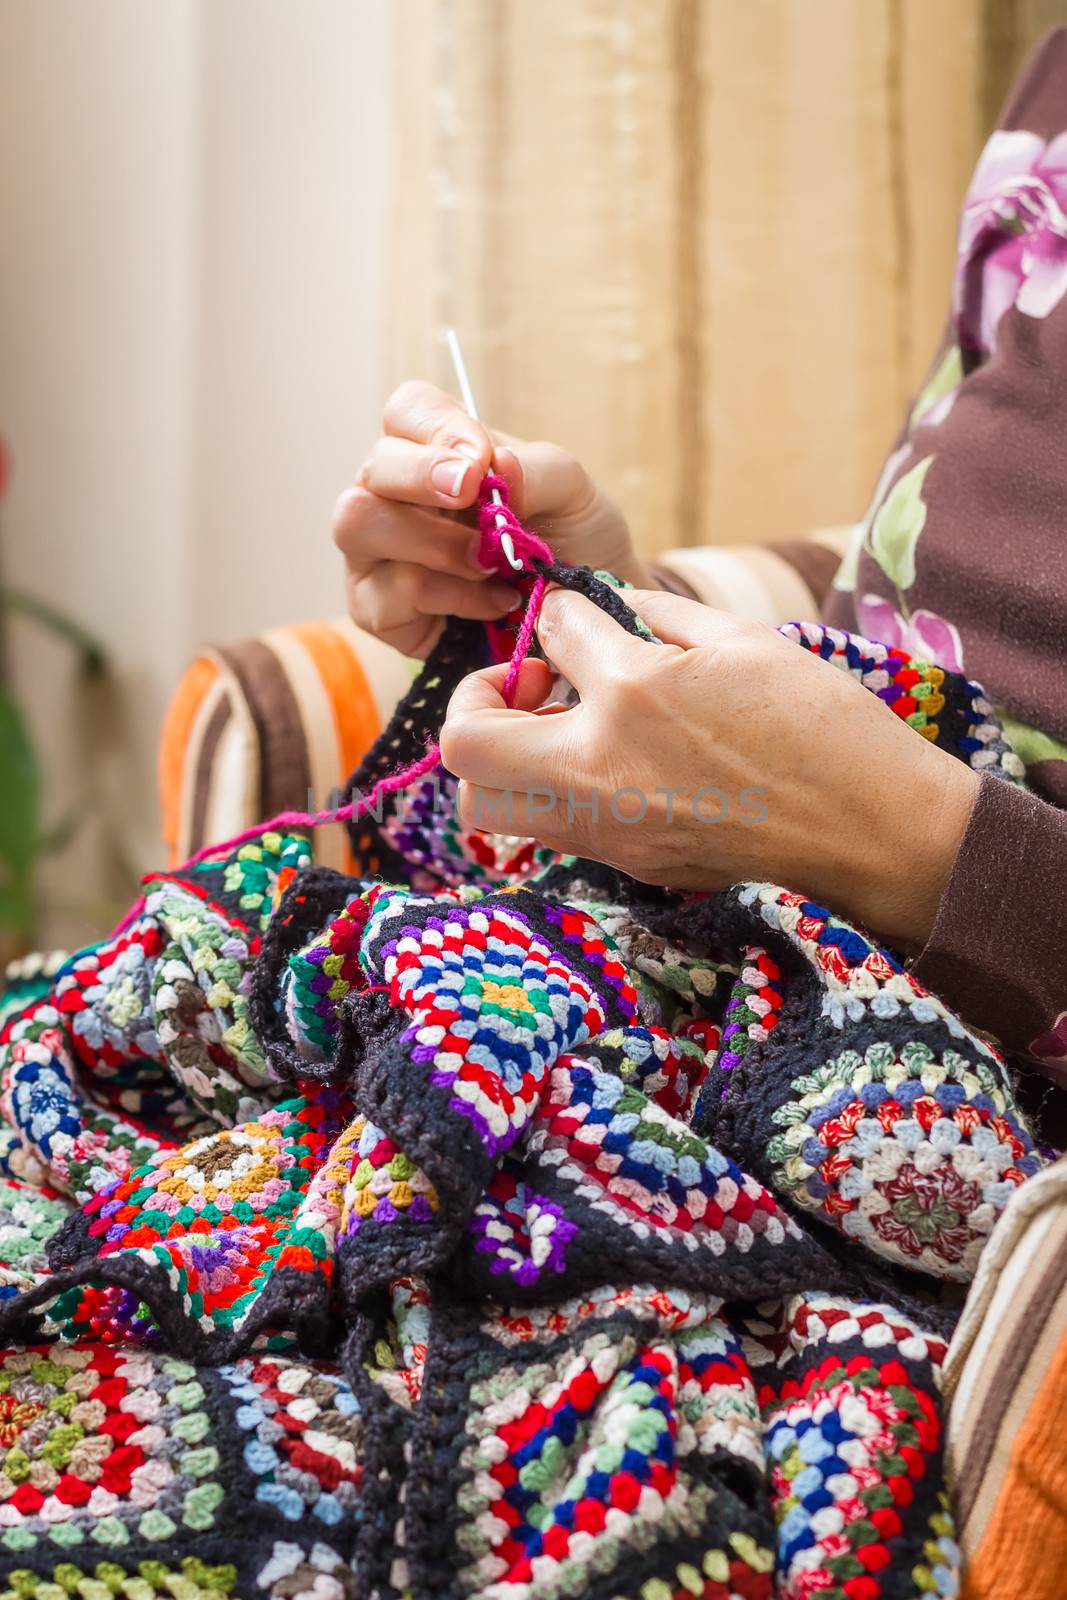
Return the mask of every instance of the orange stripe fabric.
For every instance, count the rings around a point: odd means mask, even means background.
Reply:
[[[220,669],[214,661],[205,656],[196,659],[186,671],[170,701],[165,717],[160,740],[157,771],[161,805],[162,829],[170,867],[178,863],[182,820],[181,812],[185,766],[190,754],[188,743],[196,717],[206,695],[219,676]]]
[[[1067,1339],[1061,1339],[1035,1398],[1013,1444],[1010,1467],[983,1538],[965,1570],[960,1600],[1061,1600],[1064,1593],[1064,1553],[1067,1549],[1067,1450],[1064,1445],[1065,1401],[1067,1394]]]
[[[337,749],[337,786],[346,781],[379,734],[382,724],[376,700],[362,662],[347,640],[328,623],[294,625],[290,631],[306,651],[319,673],[333,712]],[[346,840],[344,856],[344,871],[354,872],[357,865]]]
[[[328,623],[296,624],[289,630],[301,644],[316,666],[334,713],[337,742],[337,783],[345,781],[381,731],[381,721],[376,702],[363,664],[345,639]]]

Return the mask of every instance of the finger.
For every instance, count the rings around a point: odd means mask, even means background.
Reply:
[[[512,706],[508,707],[503,697],[503,688],[509,669],[509,662],[503,662],[470,674],[462,680],[454,692],[448,708],[448,715],[463,715],[476,712],[500,712],[514,720],[517,713],[527,713],[541,708],[552,688],[554,677],[547,663],[532,656],[521,663]]]
[[[423,567],[407,562],[382,562],[351,587],[350,611],[357,624],[380,637],[399,644],[394,636],[416,618],[456,616],[483,621],[497,620],[520,602],[520,594],[508,585],[429,572]]]
[[[661,642],[685,648],[721,644],[732,639],[775,632],[769,626],[750,619],[740,618],[690,599],[662,591],[626,590],[620,596],[630,608],[637,613]]]
[[[580,714],[580,708],[543,718],[528,714],[550,691],[554,678],[544,662],[526,661],[519,678],[526,709],[504,706],[502,690],[506,669],[494,668],[465,677],[454,691],[440,735],[442,757],[449,770],[476,786],[493,789],[543,787],[567,756],[575,737],[573,729],[564,726]]]
[[[453,396],[425,381],[411,380],[403,384],[388,398],[383,415],[384,433],[428,445],[442,446],[480,463],[483,472],[488,469],[492,456],[493,445],[488,431],[467,412]]]
[[[440,572],[469,577],[472,570],[485,574],[477,555],[480,537],[472,528],[442,513],[385,499],[365,488],[356,487],[343,493],[336,504],[333,522],[333,540],[344,555],[350,571],[358,577],[380,561],[393,560],[401,551],[406,561]]]
[[[377,495],[391,500],[455,510],[474,504],[484,472],[480,460],[472,453],[465,455],[445,444],[421,444],[399,436],[385,435],[376,442],[359,475],[359,484]]]
[[[580,515],[596,494],[593,481],[575,457],[554,444],[539,441],[527,442],[496,434],[498,441],[492,463],[508,484],[511,502],[519,517],[545,519],[566,512],[568,516]]]
[[[590,805],[571,791],[560,794],[550,786],[519,789],[510,787],[490,788],[462,780],[457,788],[456,805],[463,828],[476,831],[531,837],[557,850],[584,855],[592,853],[591,847],[595,841],[595,829],[589,818]]]
[[[547,657],[585,700],[594,700],[599,689],[642,674],[649,668],[648,652],[661,648],[634,637],[585,596],[554,587],[545,596],[537,622],[538,638]]]

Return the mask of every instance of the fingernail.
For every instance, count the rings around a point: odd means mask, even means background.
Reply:
[[[460,494],[468,469],[468,462],[446,459],[435,464],[430,473],[432,486],[439,492],[455,498]]]
[[[496,569],[495,564],[485,564],[481,559],[482,536],[480,532],[476,532],[472,536],[467,548],[467,562],[476,571],[483,576],[494,573]]]
[[[494,606],[499,606],[501,613],[506,613],[512,611],[520,604],[522,597],[519,591],[509,585],[494,583],[488,586],[488,595]]]
[[[481,462],[481,457],[480,452],[472,445],[464,443],[460,443],[455,446],[458,453],[473,462]]]

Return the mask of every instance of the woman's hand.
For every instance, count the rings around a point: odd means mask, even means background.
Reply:
[[[543,661],[526,661],[513,710],[501,699],[504,666],[466,678],[453,695],[440,741],[445,764],[462,779],[459,804],[464,823],[490,831],[528,832],[554,848],[605,861],[646,882],[707,891],[744,879],[775,881],[810,894],[899,944],[916,947],[926,941],[977,791],[978,777],[968,766],[926,741],[855,680],[765,627],[662,592],[625,595],[663,644],[650,644],[629,635],[583,596],[552,589],[545,599],[537,631],[546,655],[579,691],[580,704],[552,715],[533,714],[549,692],[553,674]]]
[[[521,441],[476,423],[453,397],[425,382],[409,381],[396,390],[385,406],[382,432],[351,489],[342,494],[335,509],[332,536],[345,557],[349,611],[355,622],[408,655],[426,657],[450,614],[487,621],[505,615],[518,601],[518,592],[504,580],[488,574],[478,561],[479,537],[473,508],[482,478],[491,467],[507,480],[513,509],[567,561],[608,569],[635,584],[649,586],[654,580],[635,555],[625,519],[574,458],[553,444]]]

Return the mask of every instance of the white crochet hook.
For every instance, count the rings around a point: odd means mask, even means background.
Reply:
[[[448,327],[444,331],[464,407],[474,420],[481,421],[458,336],[454,328]],[[502,515],[498,515],[496,520],[498,529],[503,529],[500,535],[501,548],[510,566],[517,571],[524,571],[523,562],[516,556],[512,536],[507,527],[507,519]],[[494,489],[491,494],[495,505],[502,505],[502,498],[498,490]]]

